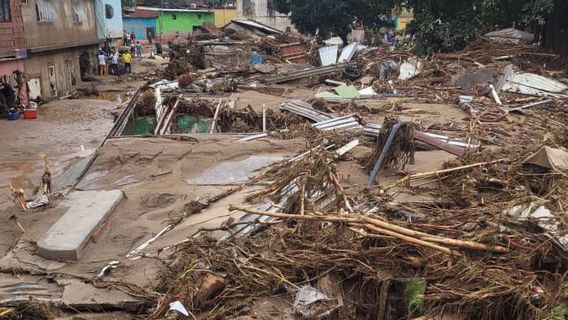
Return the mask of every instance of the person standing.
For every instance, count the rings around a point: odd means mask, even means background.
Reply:
[[[107,74],[106,65],[106,56],[102,50],[101,50],[97,56],[98,60],[99,75],[101,76],[105,76]]]
[[[18,98],[20,105],[27,106],[28,106],[29,102],[29,88],[27,82],[26,76],[25,75],[22,71],[18,70],[17,70],[12,73],[16,76],[17,87],[18,89]]]
[[[127,74],[131,74],[132,70],[131,67],[131,63],[132,57],[129,51],[127,51],[122,55],[122,59],[125,66],[125,73]]]
[[[136,44],[136,57],[141,58],[142,56],[142,44],[141,46],[140,41],[137,41]]]
[[[14,88],[8,83],[4,82],[5,81],[0,80],[0,94],[2,95],[4,107],[2,111],[2,115],[3,117],[7,117],[11,109],[15,109],[16,107],[16,96]]]
[[[113,75],[118,75],[118,61],[119,57],[117,52],[113,51],[111,55],[110,62],[110,74]]]

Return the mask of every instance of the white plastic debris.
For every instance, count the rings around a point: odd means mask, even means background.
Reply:
[[[26,205],[27,209],[36,208],[49,204],[49,200],[47,195],[45,194],[40,194],[34,201],[30,201],[26,203]]]
[[[325,300],[330,300],[325,294],[313,287],[309,285],[304,285],[306,286],[301,287],[299,291],[297,292],[294,304],[295,307],[301,306],[305,306],[310,305],[318,301]]]
[[[422,66],[422,64],[420,60],[414,59],[411,58],[400,65],[400,70],[399,77],[398,79],[402,80],[406,80],[411,78],[417,75],[421,72]]]
[[[169,311],[174,310],[180,313],[185,316],[189,316],[189,312],[187,310],[179,300],[171,303],[169,305],[170,308]]]

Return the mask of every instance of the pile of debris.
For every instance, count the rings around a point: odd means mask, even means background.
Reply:
[[[201,235],[193,237],[176,251],[172,262],[164,275],[160,290],[167,295],[149,319],[161,319],[169,309],[168,301],[179,300],[189,312],[200,318],[217,318],[250,314],[261,300],[276,297],[285,300],[291,307],[278,313],[303,318],[368,318],[391,319],[423,315],[460,314],[460,318],[476,317],[485,318],[520,317],[527,319],[541,319],[566,310],[565,274],[568,261],[567,249],[566,218],[562,210],[567,204],[566,174],[533,163],[538,154],[527,160],[522,159],[523,150],[511,149],[506,156],[501,151],[474,154],[437,172],[408,176],[389,188],[425,188],[410,186],[411,182],[433,183],[437,186],[429,189],[439,200],[431,203],[396,203],[380,188],[371,189],[355,198],[348,197],[339,183],[335,169],[338,152],[320,147],[312,150],[301,159],[278,166],[261,177],[264,182],[273,181],[267,188],[249,196],[249,206],[233,206],[233,210],[247,212],[249,216],[222,228],[228,233],[219,241]],[[266,200],[275,205],[267,207]]]
[[[568,205],[568,158],[566,132],[568,86],[557,78],[562,74],[551,68],[557,56],[524,44],[499,44],[482,40],[457,53],[436,55],[430,60],[419,59],[408,53],[351,44],[339,51],[337,47],[319,47],[320,65],[281,74],[277,70],[261,75],[234,69],[237,81],[279,84],[310,78],[333,86],[332,91],[320,91],[308,102],[294,99],[280,105],[281,114],[270,112],[263,116],[248,108],[240,110],[183,103],[178,113],[199,113],[214,120],[220,132],[265,132],[270,131],[301,131],[292,124],[302,121],[309,140],[304,153],[281,162],[246,184],[265,187],[248,195],[246,204],[233,205],[230,210],[246,213],[239,221],[229,221],[218,229],[226,232],[222,238],[209,237],[210,230],[203,230],[175,248],[158,289],[165,296],[149,314],[149,319],[159,319],[176,312],[199,318],[220,318],[252,315],[264,302],[276,306],[272,316],[297,318],[356,319],[397,319],[406,318],[437,319],[443,315],[460,319],[483,318],[562,319],[568,312],[567,272],[568,260],[568,222],[564,210]],[[468,112],[462,123],[422,125],[390,116],[397,114],[396,102],[384,109],[365,107],[365,101],[392,98],[411,98],[424,103],[445,103]],[[339,178],[337,163],[359,145],[370,147],[372,151],[360,160],[370,172],[367,187],[349,196]],[[457,157],[438,170],[413,174],[404,171],[406,166],[415,162],[414,151],[430,147],[443,150]],[[274,38],[257,40],[276,59],[291,61],[301,58],[299,51],[290,57],[285,51],[296,43],[282,43]],[[385,169],[397,170],[401,176],[397,181],[378,181]],[[431,201],[405,201],[401,193],[427,195]],[[378,114],[388,116],[381,125],[367,119]],[[464,140],[444,136],[450,131]]]

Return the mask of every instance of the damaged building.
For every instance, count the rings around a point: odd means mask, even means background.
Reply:
[[[290,18],[287,14],[276,11],[275,5],[272,0],[262,0],[258,1],[248,0],[237,0],[237,19],[250,19],[279,30],[283,32],[295,30]]]
[[[100,42],[97,32],[95,6],[95,2],[91,0],[83,0],[74,2],[31,0],[21,5],[28,57],[25,61],[25,70],[28,75],[30,87],[30,98],[34,99],[38,97],[47,98],[65,95],[80,79],[80,72],[79,57],[85,52],[94,57]]]
[[[2,44],[0,47],[0,77],[6,81],[12,82],[13,76],[13,72],[17,70],[23,70],[24,67],[22,58],[25,57],[25,42],[22,18],[19,0],[12,1],[0,1],[0,41]]]
[[[45,99],[65,95],[80,81],[80,55],[89,56],[90,65],[85,72],[92,72],[95,66],[94,55],[106,38],[115,39],[122,37],[122,17],[120,1],[110,0],[80,0],[71,2],[35,0],[23,1],[13,0],[0,2],[0,27],[2,38],[0,73],[6,80],[14,82],[14,71],[18,70],[26,74],[28,82],[30,99],[35,99],[39,97]]]

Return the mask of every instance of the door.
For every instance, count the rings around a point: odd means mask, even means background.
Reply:
[[[34,100],[42,96],[41,91],[41,83],[40,78],[33,78],[28,81],[29,93],[29,95],[30,99]]]
[[[76,83],[75,79],[74,74],[73,62],[72,59],[68,59],[70,60],[65,60],[65,73],[66,81],[68,88],[68,90],[71,90],[71,87],[75,85]]]
[[[146,29],[146,33],[147,39],[151,42],[155,37],[155,27],[147,27]]]
[[[51,96],[51,97],[55,97],[58,95],[56,77],[55,67],[56,66],[52,65],[48,67],[48,75],[49,85]]]

